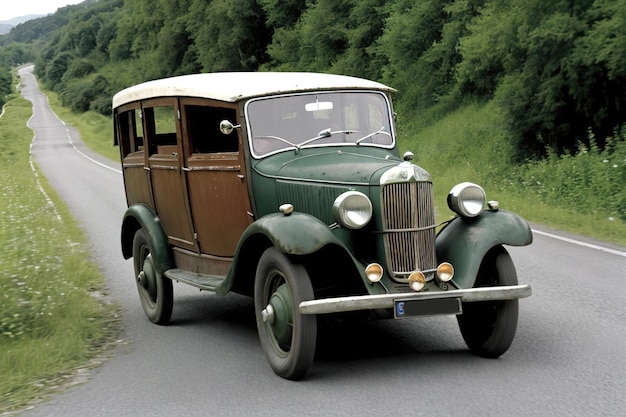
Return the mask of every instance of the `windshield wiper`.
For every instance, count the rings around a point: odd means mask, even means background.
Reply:
[[[273,139],[287,144],[294,148],[299,149],[298,146],[287,140],[277,136],[263,135],[261,136],[256,136],[253,138],[258,139],[256,138],[266,139]]]
[[[297,146],[298,151],[302,147],[310,143],[321,139],[330,137],[335,134],[348,134],[359,133],[358,131],[352,130],[343,130],[331,131],[331,127],[323,130],[318,133],[318,135],[310,139],[306,140]]]
[[[389,133],[384,131],[385,127],[383,126],[378,130],[371,133],[357,140],[355,143],[358,145],[363,141],[374,136],[378,134],[383,134],[388,136],[391,137],[391,134]]]

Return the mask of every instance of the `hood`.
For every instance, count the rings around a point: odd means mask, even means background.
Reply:
[[[292,151],[277,154],[259,161],[255,165],[255,170],[263,176],[286,180],[318,181],[328,183],[340,183],[344,185],[369,185],[372,181],[373,177],[383,169],[398,165],[402,161],[397,157],[391,155],[388,150],[369,148],[361,148],[351,147],[336,149],[303,149],[297,155]]]

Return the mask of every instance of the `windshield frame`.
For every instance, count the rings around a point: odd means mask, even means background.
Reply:
[[[252,98],[245,103],[244,110],[246,123],[247,137],[248,144],[252,157],[256,159],[262,159],[272,155],[289,151],[293,151],[297,153],[302,149],[328,147],[348,147],[353,146],[392,149],[396,147],[395,121],[391,102],[390,98],[386,92],[378,90],[358,89],[347,89],[345,90],[331,90],[309,91],[275,95]],[[326,136],[324,131],[312,133],[311,137],[300,141],[300,144],[296,143],[290,143],[288,138],[282,138],[270,135],[264,137],[270,137],[280,142],[285,143],[285,147],[267,152],[258,152],[255,148],[254,126],[252,126],[252,119],[249,107],[256,102],[287,97],[311,96],[313,101],[325,95],[333,94],[375,94],[383,98],[385,109],[383,116],[386,116],[390,132],[383,130],[383,134],[389,135],[390,139],[389,143],[366,143],[360,139],[375,133],[371,131],[360,131],[348,132],[354,135],[354,142],[319,143],[318,139],[326,139],[332,135]],[[346,133],[349,129],[344,129],[336,133]],[[324,101],[323,97],[319,100]],[[387,126],[382,126],[383,129]]]

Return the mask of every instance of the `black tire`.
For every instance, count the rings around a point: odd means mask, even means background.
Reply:
[[[475,355],[486,358],[497,358],[507,351],[511,345],[516,332],[519,308],[517,299],[513,300],[480,302],[463,304],[463,314],[457,316],[458,323],[463,337],[470,351]],[[487,253],[482,261],[474,287],[479,287],[503,285],[517,285],[518,281],[514,265],[508,252],[501,246],[496,246]]]
[[[257,325],[261,346],[274,372],[281,377],[292,380],[299,380],[306,374],[314,359],[317,334],[317,324],[315,315],[301,315],[297,309],[300,302],[315,298],[307,270],[301,265],[293,263],[286,255],[272,247],[266,250],[260,258],[255,277],[254,300]]]
[[[171,317],[173,305],[173,289],[171,280],[158,273],[151,256],[152,250],[151,244],[144,230],[139,228],[134,237],[133,244],[133,257],[135,274],[139,296],[144,312],[151,321],[156,324],[167,324]]]

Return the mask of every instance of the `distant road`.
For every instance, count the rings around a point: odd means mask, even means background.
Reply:
[[[124,330],[121,342],[103,366],[88,372],[88,382],[76,386],[23,414],[29,416],[349,416],[626,416],[626,255],[626,249],[552,231],[537,231],[532,246],[510,249],[521,282],[533,285],[533,296],[520,301],[520,319],[517,336],[510,350],[498,360],[479,359],[468,353],[453,317],[348,324],[321,331],[316,359],[306,381],[289,382],[276,377],[265,360],[257,338],[252,299],[233,295],[222,298],[175,284],[174,314],[170,326],[155,326],[145,318],[136,293],[131,262],[123,260],[120,248],[120,224],[126,207],[119,164],[107,161],[84,148],[75,131],[56,117],[35,84],[31,68],[22,69],[22,95],[34,103],[34,116],[28,123],[35,133],[32,151],[38,166],[84,228],[94,257],[105,275],[111,300],[122,305]]]

